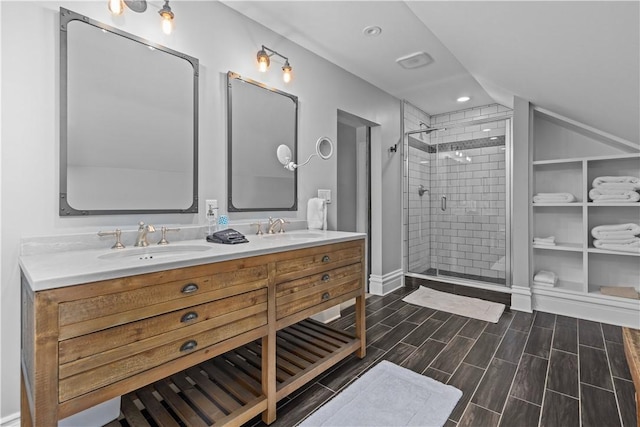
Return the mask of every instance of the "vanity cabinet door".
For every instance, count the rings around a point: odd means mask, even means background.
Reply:
[[[61,403],[65,401],[140,373],[167,362],[187,355],[196,350],[202,349],[267,324],[267,288],[257,290],[141,320],[59,342],[59,398]]]

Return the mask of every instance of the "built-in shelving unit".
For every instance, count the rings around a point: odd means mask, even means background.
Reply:
[[[556,236],[556,246],[531,244],[531,285],[534,309],[572,315],[584,318],[640,327],[640,300],[602,295],[599,290],[603,286],[633,287],[640,292],[640,254],[595,248],[591,231],[595,226],[631,223],[640,224],[640,202],[618,203],[596,203],[591,201],[588,194],[596,177],[605,176],[640,176],[640,145],[608,135],[546,111],[534,108],[532,159],[531,201],[536,193],[572,193],[577,201],[570,203],[531,203],[530,238]],[[560,279],[554,287],[533,284],[533,275],[541,270],[553,271]]]

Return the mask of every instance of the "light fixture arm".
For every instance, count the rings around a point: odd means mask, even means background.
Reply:
[[[262,50],[266,52],[268,52],[268,56],[271,57],[275,55],[280,57],[285,60],[285,63],[288,63],[288,58],[274,50],[269,48],[264,45],[262,45]]]

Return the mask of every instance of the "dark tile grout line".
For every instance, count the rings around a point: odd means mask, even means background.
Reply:
[[[582,410],[583,402],[582,397],[581,365],[580,360],[581,362],[580,347],[580,322],[576,320],[576,342],[577,360],[577,364],[578,396],[578,401],[579,427],[582,427],[583,423]]]
[[[556,315],[554,315],[554,326],[552,331],[551,339],[549,345],[549,356],[547,360],[547,368],[545,372],[544,384],[543,389],[542,399],[540,407],[541,407],[539,416],[537,426],[540,426],[542,422],[542,419],[545,407],[545,400],[547,393],[547,387],[549,379],[549,374],[551,366],[551,359],[555,335]],[[538,316],[538,312],[535,313],[534,322]]]
[[[521,364],[523,355],[530,338],[531,332],[533,328],[533,323],[535,319],[535,313],[531,313],[533,314],[527,335],[527,339],[526,339],[519,358],[517,363],[515,372],[510,385],[509,390],[506,396],[505,402],[503,403],[502,408],[498,422],[498,427],[502,420],[505,410],[507,404],[511,395],[517,374]],[[515,314],[511,324],[515,320],[516,316]]]
[[[614,380],[612,367],[608,349],[606,343],[607,341],[603,330],[602,325],[599,321],[599,327],[603,340],[604,349],[607,360],[607,366],[612,385],[612,390],[616,404],[616,408],[617,410],[620,423],[620,426],[624,426],[624,422],[621,411],[621,406],[618,397],[617,389],[615,384],[615,380]]]

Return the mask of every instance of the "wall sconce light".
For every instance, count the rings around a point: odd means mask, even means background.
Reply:
[[[118,16],[124,14],[125,5],[134,12],[141,13],[147,10],[147,0],[108,0],[108,10],[114,15]],[[162,21],[162,29],[165,34],[171,34],[173,27],[174,14],[169,5],[169,0],[165,0],[163,7],[159,11]]]
[[[306,165],[315,155],[325,160],[329,159],[333,153],[333,145],[332,140],[328,137],[320,137],[316,143],[316,152],[310,155],[308,159],[303,164],[295,164],[292,160],[292,153],[290,148],[285,143],[278,146],[276,155],[279,161],[284,167],[286,170],[293,171],[298,167]]]
[[[274,55],[278,56],[285,60],[284,66],[282,67],[283,75],[283,79],[285,83],[290,83],[292,76],[292,68],[288,60],[288,58],[279,53],[274,50],[262,45],[261,49],[257,53],[257,60],[260,73],[261,72],[266,72],[270,65],[270,57]]]

